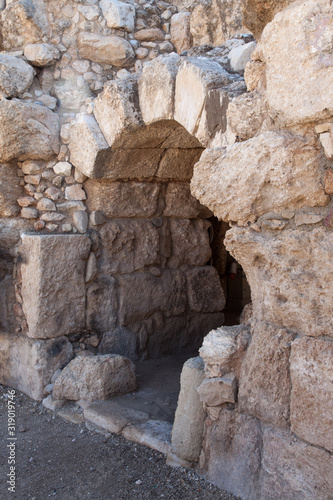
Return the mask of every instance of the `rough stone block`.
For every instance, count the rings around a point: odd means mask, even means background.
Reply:
[[[208,228],[210,225],[207,221],[203,220],[177,219],[170,219],[170,226],[172,242],[172,256],[169,261],[169,266],[174,268],[179,267],[184,264],[194,266],[201,266],[207,263],[211,256],[211,251],[209,243]]]
[[[60,57],[60,53],[56,46],[50,44],[44,43],[36,43],[34,44],[29,44],[24,47],[24,55],[33,65],[38,67],[42,67],[54,64]]]
[[[50,383],[53,374],[71,360],[72,356],[72,347],[69,341],[64,337],[60,337],[56,339],[42,340],[34,340],[22,335],[13,335],[1,332],[0,335],[0,378],[1,384],[16,388],[35,400],[42,400],[44,396],[44,387]]]
[[[157,178],[168,179],[176,179],[182,181],[191,179],[193,174],[193,168],[195,164],[199,160],[203,150],[201,148],[185,149],[180,149],[171,147],[163,152],[163,156],[159,163],[156,175]]]
[[[229,105],[227,113],[228,122],[228,126],[232,132],[239,138],[243,140],[247,140],[258,133],[267,115],[266,102],[260,94],[256,92],[252,92],[243,94],[235,98]]]
[[[90,248],[90,240],[86,236],[76,235],[33,235],[23,234],[22,239],[22,247],[21,251],[22,259],[21,269],[22,275],[22,287],[23,309],[28,325],[28,336],[34,338],[51,338],[69,334],[78,331],[85,326],[85,288],[84,277],[85,261],[88,257]]]
[[[192,269],[186,273],[189,305],[191,310],[199,312],[212,312],[221,311],[224,307],[226,302],[217,270],[214,267],[208,266],[200,267]]]
[[[167,185],[165,197],[165,208],[162,214],[167,217],[192,218],[202,217],[207,218],[211,216],[212,214],[209,209],[203,206],[191,195],[189,183],[171,182]]]
[[[291,399],[291,429],[299,437],[310,443],[333,452],[333,380],[332,367],[333,345],[331,341],[303,337],[298,339],[292,344],[290,369],[292,386]]]
[[[0,217],[9,217],[18,215],[20,208],[16,200],[22,195],[22,188],[19,184],[19,180],[16,169],[13,165],[4,164],[0,164]]]
[[[0,89],[4,92],[7,97],[16,97],[28,90],[32,83],[35,73],[32,67],[20,58],[8,55],[0,55]]]
[[[123,327],[117,327],[111,331],[104,333],[103,337],[99,346],[99,352],[103,354],[117,354],[128,357],[132,360],[137,359],[137,354],[136,350],[137,346],[137,337],[134,333],[127,329]]]
[[[294,336],[283,329],[274,327],[267,324],[254,324],[252,328],[252,339],[247,351],[241,368],[239,394],[238,398],[240,411],[254,415],[261,420],[278,426],[285,427],[289,425],[290,387],[289,359],[290,353],[290,346]]]
[[[184,365],[181,373],[180,384],[180,390],[172,433],[171,441],[172,445],[172,452],[181,458],[192,462],[198,461],[203,437],[204,428],[205,412],[201,403],[196,389],[202,382],[204,378],[204,364],[200,357],[188,359]]]
[[[233,373],[229,373],[223,377],[217,378],[213,378],[205,379],[202,383],[197,389],[199,396],[201,401],[209,406],[219,406],[225,403],[236,403],[237,381],[236,377]]]
[[[115,279],[111,277],[102,277],[97,281],[95,282],[88,288],[87,293],[86,316],[87,328],[98,333],[103,333],[115,328],[117,321],[117,310],[118,304]]]
[[[251,59],[251,55],[254,50],[256,46],[256,42],[251,42],[232,48],[228,55],[230,62],[231,69],[236,72],[240,72],[244,71],[245,66]]]
[[[101,10],[102,8],[103,15],[107,22],[107,24],[110,28],[121,29],[131,33],[134,29],[135,13],[135,6],[118,0],[101,0],[100,5]]]
[[[60,399],[94,401],[102,399],[108,399],[110,396],[133,391],[136,387],[136,381],[133,363],[125,357],[109,354],[89,357],[78,357],[71,361],[64,369],[58,377],[55,382],[53,390],[53,398]]]
[[[192,44],[192,38],[190,30],[190,26],[191,12],[180,12],[175,14],[171,18],[171,24],[170,28],[171,42],[175,47],[178,54],[180,54],[184,51],[190,49]]]
[[[132,66],[135,56],[133,49],[130,43],[123,38],[116,36],[117,35],[104,36],[93,33],[81,32],[78,38],[78,47],[81,58],[90,60],[97,63],[108,64],[119,67],[127,67]]]

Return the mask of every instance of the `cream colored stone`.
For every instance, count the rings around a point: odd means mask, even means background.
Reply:
[[[78,41],[79,49],[79,53],[82,58],[91,60],[91,61],[104,64],[110,64],[119,67],[128,67],[133,64],[135,55],[133,50],[131,44],[124,39],[117,36],[116,35],[104,36],[92,33],[82,32],[79,36]]]
[[[256,42],[251,42],[232,48],[228,55],[230,62],[231,69],[236,72],[240,72],[244,71],[246,64],[251,60],[251,56],[256,46]]]
[[[143,41],[160,41],[164,40],[164,34],[162,30],[158,28],[148,28],[146,29],[142,29],[136,32],[135,35],[136,40]]]
[[[222,377],[218,378],[213,378],[205,379],[202,383],[197,389],[199,396],[201,401],[209,406],[219,406],[225,403],[236,403],[237,379],[233,373],[229,373]]]
[[[54,45],[43,43],[37,43],[33,44],[29,44],[24,47],[24,55],[34,66],[41,67],[47,66],[52,64],[56,62],[60,57],[60,53],[58,49]]]
[[[135,11],[134,5],[117,0],[101,0],[100,5],[101,10],[102,8],[103,15],[107,22],[107,24],[110,28],[123,29],[126,31],[131,33],[134,29]]]
[[[333,248],[333,236],[331,232],[326,232],[324,228],[317,227],[309,231],[300,229],[294,230],[286,230],[273,236],[255,232],[245,228],[233,228],[226,233],[225,243],[227,250],[233,255],[243,268],[250,286],[253,305],[253,318],[260,322],[267,322],[316,337],[323,335],[333,336],[333,329],[331,315],[331,304],[333,276],[333,266],[330,258]]]
[[[194,173],[191,183],[191,192],[203,204],[209,207],[218,218],[227,221],[236,221],[241,225],[246,225],[249,221],[254,222],[256,218],[269,211],[280,211],[300,208],[306,206],[323,206],[329,202],[321,183],[322,168],[320,155],[317,144],[314,140],[308,141],[302,137],[286,132],[266,132],[254,138],[242,143],[237,143],[227,148],[208,149],[203,153],[199,162],[195,166]],[[242,175],[238,175],[241,167]]]
[[[267,111],[266,102],[260,94],[255,92],[251,93],[246,93],[232,100],[229,105],[227,113],[228,125],[232,133],[233,133],[239,138],[243,140],[249,139],[258,133],[267,115]]]
[[[324,149],[326,157],[330,159],[332,159],[333,157],[333,147],[332,132],[328,133],[321,133],[320,136],[320,141]]]
[[[247,91],[251,92],[257,89],[258,91],[262,90],[266,83],[265,76],[265,63],[255,60],[257,61],[250,61],[246,64],[244,72],[244,77],[247,87]]]
[[[190,49],[192,45],[192,38],[190,30],[190,24],[191,16],[190,12],[181,12],[174,14],[171,18],[171,24],[170,28],[171,42],[175,47],[178,54],[180,54],[184,51]]]
[[[0,88],[7,97],[17,97],[29,89],[33,81],[35,74],[35,72],[32,67],[20,58],[9,55],[0,55]]]

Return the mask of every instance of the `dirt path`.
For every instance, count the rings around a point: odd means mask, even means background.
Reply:
[[[15,449],[15,453],[16,493],[8,492],[7,475],[9,471],[8,458],[10,451],[6,444],[13,442],[8,436],[7,388],[0,386],[0,431],[1,439],[0,462],[1,467],[0,488],[0,499],[5,500],[45,500],[51,498],[59,500],[139,500],[143,499],[234,500],[233,496],[220,491],[212,485],[199,478],[193,471],[172,468],[166,465],[164,456],[144,446],[127,441],[120,436],[112,435],[106,436],[88,430],[84,424],[73,424],[62,419],[17,391],[15,398],[16,414]]]

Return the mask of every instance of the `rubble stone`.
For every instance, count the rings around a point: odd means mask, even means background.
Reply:
[[[0,55],[0,89],[5,93],[6,97],[17,97],[19,96],[29,89],[33,81],[35,73],[32,67],[20,58],[9,55]]]
[[[79,46],[79,53],[82,58],[90,60],[94,62],[113,65],[119,67],[128,67],[133,64],[135,55],[130,43],[126,40],[115,35],[105,36],[92,33],[82,32],[79,36],[78,40]]]
[[[58,49],[54,45],[43,43],[37,43],[25,45],[24,50],[24,55],[27,59],[29,61],[35,66],[40,67],[51,65],[55,62],[60,58],[60,53]]]

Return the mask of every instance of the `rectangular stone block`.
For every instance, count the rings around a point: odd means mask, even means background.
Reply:
[[[212,212],[207,208],[201,205],[198,200],[191,195],[189,183],[174,182],[170,182],[167,186],[165,198],[165,207],[163,215],[168,217],[191,218],[203,217],[204,218],[212,216]]]
[[[63,368],[72,358],[72,344],[64,337],[60,337],[56,339],[42,340],[34,340],[22,335],[12,335],[4,332],[0,332],[0,383],[19,390],[36,400],[42,400],[44,396],[44,387],[50,383],[52,375],[59,369]]]
[[[216,269],[211,266],[205,266],[192,269],[186,273],[189,303],[191,310],[198,312],[214,312],[221,311],[224,307],[226,302],[220,280]]]
[[[172,247],[172,256],[169,261],[169,266],[176,269],[184,264],[192,266],[201,266],[206,265],[211,256],[211,251],[209,241],[208,228],[210,227],[210,223],[202,219],[190,220],[192,219],[171,219],[170,224]]]
[[[193,175],[193,165],[199,160],[203,150],[202,148],[184,149],[170,148],[165,150],[157,171],[156,177],[164,179],[190,180]]]
[[[117,321],[117,310],[118,304],[115,279],[111,277],[105,277],[105,276],[96,281],[87,289],[87,309],[86,313],[87,321],[87,328],[98,333],[103,333],[108,332],[114,328],[115,328]]]
[[[332,368],[333,352],[333,343],[327,340],[302,337],[298,339],[292,344],[291,355],[291,379],[292,383],[291,402],[291,428],[298,436],[308,442],[333,452],[333,372]]]
[[[90,239],[84,235],[35,235],[23,234],[22,238],[21,257],[22,289],[23,309],[28,325],[28,336],[32,338],[52,338],[76,332],[85,327],[85,289],[84,274],[86,261],[88,257],[90,248]]]

